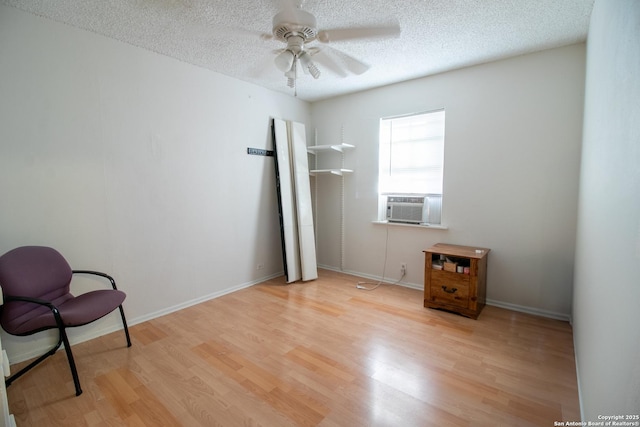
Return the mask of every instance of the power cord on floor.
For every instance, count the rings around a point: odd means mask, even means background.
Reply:
[[[386,229],[385,248],[385,255],[384,259],[382,276],[381,280],[376,283],[374,282],[357,282],[356,288],[361,290],[372,291],[378,288],[384,282],[386,270],[387,259],[388,247],[389,233],[389,229],[388,225],[384,228]],[[406,271],[402,269],[402,274],[400,278],[393,284],[395,285],[399,283],[405,277]],[[373,287],[366,287],[367,284],[373,284]]]
[[[359,282],[356,284],[356,288],[362,290],[371,291],[377,289],[382,283],[383,285],[384,278],[384,276],[380,281],[376,283],[374,282]],[[405,272],[403,272],[400,278],[394,283],[391,284],[396,285],[401,282],[405,275]],[[365,286],[363,286],[366,284],[373,284],[376,286],[369,288]]]

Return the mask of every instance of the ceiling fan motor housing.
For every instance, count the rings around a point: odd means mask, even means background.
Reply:
[[[300,9],[295,10],[285,11],[276,14],[273,19],[273,35],[280,41],[287,42],[288,38],[292,36],[302,37],[305,43],[314,40],[318,34],[316,20],[313,15]]]

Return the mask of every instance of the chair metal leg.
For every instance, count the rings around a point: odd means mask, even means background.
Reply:
[[[120,305],[119,308],[120,313],[124,328],[125,336],[126,334],[127,347],[131,347],[131,342],[128,328],[124,312],[122,305]]]
[[[37,359],[16,373],[5,380],[5,384],[7,387],[13,383],[17,379],[52,355],[56,353],[63,341],[61,336],[59,336],[57,344],[52,348]]]
[[[63,343],[76,390],[76,396],[82,395],[82,391],[77,370],[65,328],[62,324],[62,320],[57,318],[59,335],[56,345],[48,351],[15,374],[9,377],[5,380],[5,384],[7,387],[10,385],[17,379],[55,353]],[[131,347],[131,341],[127,323],[122,305],[120,305],[119,308],[122,320],[127,343],[127,347]]]
[[[76,396],[82,395],[82,390],[81,390],[79,378],[70,345],[64,328],[60,328],[60,333],[62,341],[63,341],[65,350],[69,364],[73,379],[76,391]]]

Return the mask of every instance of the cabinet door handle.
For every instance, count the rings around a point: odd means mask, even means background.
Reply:
[[[451,288],[450,290],[446,288],[448,287],[446,286],[442,286],[442,288],[444,292],[452,294],[456,292],[457,290],[457,288]]]

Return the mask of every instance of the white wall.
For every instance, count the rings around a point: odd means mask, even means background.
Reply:
[[[640,411],[640,313],[638,306],[640,294],[640,79],[640,2],[633,0],[597,1],[592,13],[588,40],[584,135],[579,203],[574,300],[574,336],[583,421],[598,421],[598,415],[638,415]]]
[[[343,127],[345,141],[357,146],[345,156],[346,167],[355,168],[355,174],[345,177],[345,270],[373,277],[382,277],[387,237],[388,245],[386,276],[392,280],[400,278],[400,262],[408,262],[407,285],[423,288],[423,249],[438,242],[490,247],[488,275],[488,298],[495,304],[504,304],[568,320],[571,307],[577,200],[583,104],[585,45],[579,44],[468,68],[312,104],[313,125],[317,128],[319,145],[340,142]],[[377,182],[378,119],[382,117],[443,108],[446,113],[443,223],[449,230],[435,230],[390,226],[374,225],[378,213]],[[318,179],[318,264],[340,269],[340,180],[332,176],[322,176]],[[325,155],[320,162],[340,160]]]
[[[113,274],[128,296],[124,307],[132,323],[196,300],[243,287],[282,272],[273,158],[246,155],[247,147],[271,149],[269,123],[272,116],[309,123],[308,103],[81,30],[23,13],[11,7],[0,7],[0,254],[20,245],[37,244],[56,246],[68,259],[72,267],[102,270]],[[4,336],[3,342],[13,363],[33,354],[34,346],[25,339]],[[119,326],[116,314],[100,324],[106,330]]]

